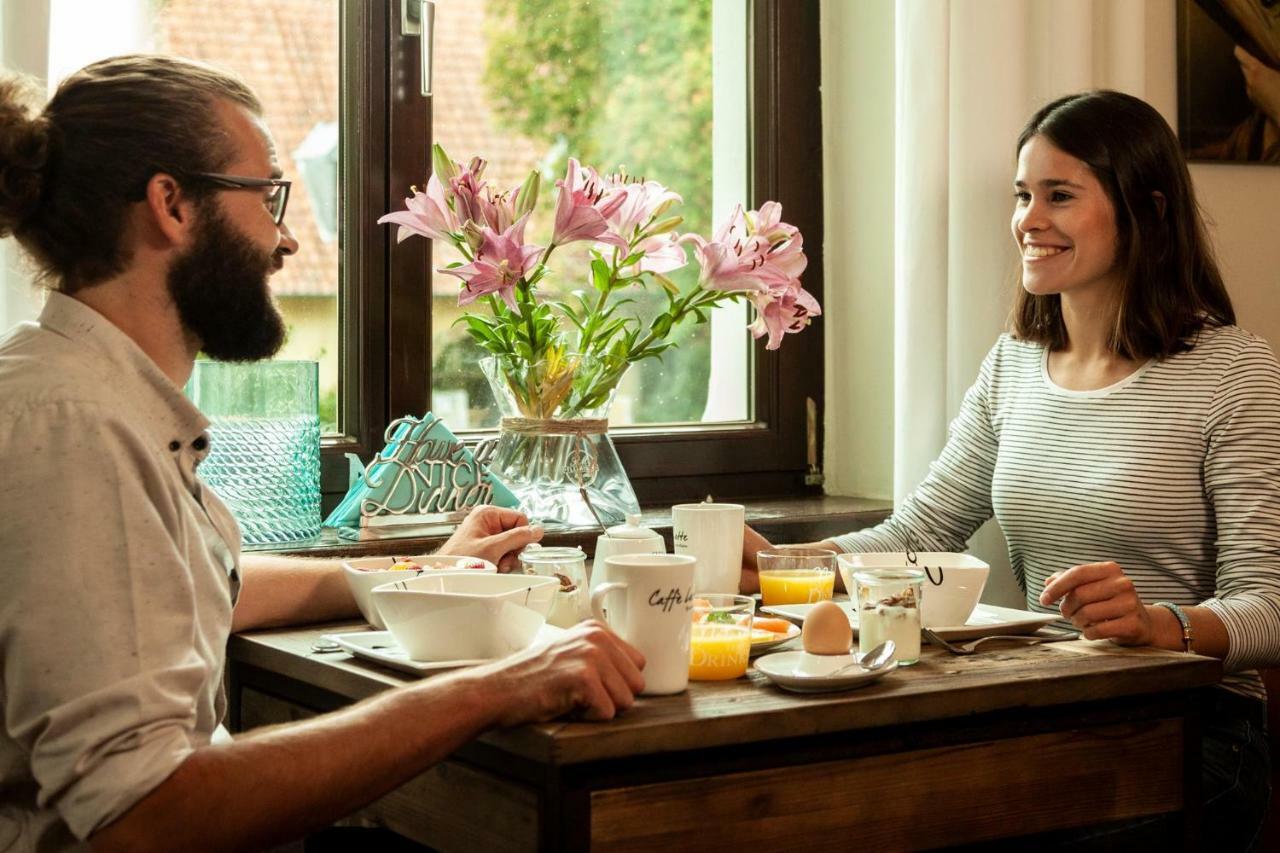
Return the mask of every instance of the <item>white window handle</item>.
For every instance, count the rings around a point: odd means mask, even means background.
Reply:
[[[425,97],[432,96],[432,64],[435,4],[432,0],[402,0],[402,34],[406,36],[418,36],[420,40],[421,94]]]

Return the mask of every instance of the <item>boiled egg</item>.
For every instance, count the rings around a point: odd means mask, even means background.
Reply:
[[[827,655],[837,655],[849,653],[852,642],[852,630],[847,616],[843,609],[832,601],[824,601],[816,604],[805,619],[802,630],[802,644],[805,652],[812,654]]]

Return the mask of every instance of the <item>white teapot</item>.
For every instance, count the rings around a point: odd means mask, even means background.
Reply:
[[[666,553],[665,543],[661,535],[649,528],[641,525],[639,515],[628,515],[625,523],[610,528],[597,538],[589,584],[592,591],[602,583],[608,582],[606,560],[610,556],[628,554]]]

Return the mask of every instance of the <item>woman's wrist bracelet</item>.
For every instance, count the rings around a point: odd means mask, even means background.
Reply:
[[[1193,653],[1194,635],[1191,623],[1183,609],[1178,605],[1171,602],[1159,601],[1154,602],[1153,606],[1164,608],[1173,614],[1181,627],[1183,647],[1186,653]]]

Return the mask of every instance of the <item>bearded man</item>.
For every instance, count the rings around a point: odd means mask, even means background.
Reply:
[[[226,641],[231,630],[355,615],[353,601],[334,562],[240,558],[236,522],[196,472],[208,452],[207,421],[181,393],[198,351],[230,361],[267,358],[281,346],[285,328],[266,281],[299,248],[284,219],[288,194],[256,96],[236,78],[205,65],[160,56],[131,56],[97,62],[65,80],[43,110],[32,115],[15,80],[0,80],[0,237],[13,235],[32,258],[50,292],[40,320],[17,328],[0,342],[0,789],[0,849],[225,849],[259,848],[305,834],[379,796],[487,728],[549,718],[575,709],[602,719],[630,706],[643,683],[641,655],[596,624],[580,627],[547,649],[407,686],[322,718],[237,737],[220,736]],[[487,508],[471,514],[445,548],[497,561],[541,535],[514,511]]]

